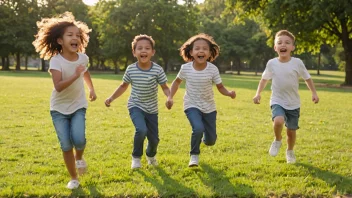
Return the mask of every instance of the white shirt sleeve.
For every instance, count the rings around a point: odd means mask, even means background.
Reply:
[[[184,66],[185,68],[186,64],[183,64],[181,67],[181,68],[177,76],[177,78],[179,78],[183,81],[184,81],[186,77],[185,74],[184,70],[185,72]]]
[[[62,72],[62,68],[59,60],[55,57],[54,57],[50,59],[48,72],[51,73],[50,71],[51,69],[60,71],[61,72]]]
[[[268,80],[272,79],[273,73],[271,61],[273,60],[269,60],[263,73],[262,76],[263,79]]]
[[[302,60],[300,58],[298,62],[299,64],[298,63],[299,69],[299,74],[304,80],[308,80],[310,77],[311,79],[311,77],[304,64]]]

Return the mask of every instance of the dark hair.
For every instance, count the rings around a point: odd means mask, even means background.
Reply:
[[[144,34],[140,34],[140,35],[135,36],[131,44],[132,46],[132,50],[134,51],[136,47],[138,41],[143,40],[148,40],[150,43],[152,47],[153,50],[155,46],[155,42],[152,37]]]
[[[209,45],[210,50],[211,54],[207,61],[209,61],[211,62],[215,60],[219,54],[220,52],[220,48],[218,45],[211,36],[203,33],[200,33],[200,34],[193,36],[184,43],[179,50],[180,50],[180,56],[187,62],[193,61],[194,58],[191,56],[190,52],[193,48],[194,42],[198,40],[202,40],[206,41]]]
[[[75,26],[79,29],[80,33],[81,44],[79,47],[78,51],[84,53],[89,41],[88,33],[91,31],[85,23],[79,21],[75,21],[75,19],[71,12],[66,12],[61,15],[57,17],[49,18],[44,18],[40,21],[37,22],[38,30],[39,28],[38,32],[35,36],[36,39],[32,43],[37,51],[40,55],[41,58],[48,59],[62,51],[62,46],[57,43],[57,39],[62,37],[67,27]]]
[[[292,33],[287,30],[282,30],[278,31],[275,35],[275,41],[277,37],[282,36],[287,36],[293,40],[293,44],[295,41],[295,37]]]

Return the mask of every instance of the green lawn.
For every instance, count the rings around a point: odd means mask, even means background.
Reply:
[[[300,91],[302,104],[301,108],[300,129],[297,133],[296,154],[298,163],[291,165],[286,164],[285,155],[286,142],[276,158],[269,156],[268,149],[273,139],[271,113],[269,108],[270,86],[266,88],[262,95],[262,104],[255,106],[252,102],[260,77],[249,73],[244,73],[240,76],[234,75],[222,75],[224,85],[236,91],[237,97],[234,101],[215,92],[218,114],[217,128],[218,132],[218,140],[216,145],[212,147],[201,145],[200,168],[188,168],[191,129],[182,108],[182,99],[184,92],[184,84],[175,96],[173,109],[169,111],[164,107],[165,97],[159,91],[159,114],[160,144],[157,157],[160,165],[155,168],[147,166],[145,158],[142,159],[143,167],[133,172],[130,168],[134,130],[126,107],[129,91],[112,103],[110,108],[105,108],[104,101],[121,82],[122,75],[100,74],[93,74],[93,81],[98,97],[97,101],[90,103],[87,113],[87,146],[85,157],[89,166],[89,172],[81,178],[81,188],[71,191],[65,188],[69,177],[64,165],[60,149],[49,112],[49,99],[53,85],[49,74],[35,71],[26,72],[0,72],[0,197],[47,197],[66,196],[167,197],[307,197],[332,197],[341,195],[352,194],[352,149],[351,145],[352,127],[352,88],[331,88],[327,85],[341,84],[344,79],[344,73],[322,71],[322,75],[318,76],[312,71],[313,80],[318,84],[317,88],[321,103],[313,105],[310,92],[302,81]],[[169,84],[176,75],[169,75]]]

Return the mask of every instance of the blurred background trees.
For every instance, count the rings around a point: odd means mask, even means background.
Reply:
[[[162,66],[166,72],[177,72],[183,62],[177,49],[192,35],[203,32],[211,35],[220,46],[221,54],[215,62],[221,72],[233,72],[240,75],[242,71],[252,71],[256,73],[263,71],[268,60],[276,56],[272,48],[274,35],[279,29],[286,29],[292,32],[297,37],[295,55],[305,62],[307,68],[317,70],[318,75],[320,70],[341,70],[346,71],[345,84],[352,85],[352,1],[318,0],[301,1],[297,0],[284,0],[280,1],[266,0],[206,0],[202,3],[192,0],[101,0],[93,6],[88,6],[80,0],[0,0],[0,44],[1,70],[13,69],[17,70],[26,69],[33,66],[28,63],[28,59],[36,59],[40,58],[32,45],[37,30],[36,22],[42,18],[55,16],[66,11],[72,12],[78,20],[84,21],[93,30],[90,34],[90,41],[86,52],[90,59],[90,70],[95,70],[119,73],[135,60],[132,55],[131,48],[132,39],[139,34],[147,34],[152,36],[156,42],[156,53],[153,60]],[[34,64],[38,69],[46,71],[46,64],[42,59],[38,64]]]

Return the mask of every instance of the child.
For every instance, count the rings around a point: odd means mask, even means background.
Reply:
[[[71,178],[66,188],[73,189],[78,188],[79,184],[76,168],[81,176],[86,170],[87,164],[83,158],[83,155],[86,144],[85,131],[85,118],[87,103],[84,87],[84,80],[89,88],[89,97],[90,101],[96,100],[96,96],[90,75],[86,67],[88,63],[88,59],[87,55],[83,54],[88,43],[89,38],[88,34],[90,31],[87,25],[79,21],[75,21],[74,17],[71,13],[67,12],[56,18],[46,18],[37,23],[39,30],[33,43],[37,52],[39,52],[41,58],[47,59],[51,58],[50,62],[49,71],[52,77],[54,88],[52,92],[50,104],[50,111],[53,122],[63,153],[63,157],[68,171]]]
[[[146,150],[146,157],[149,165],[157,166],[156,156],[157,148],[159,142],[158,123],[158,84],[160,85],[165,95],[168,96],[170,92],[169,88],[167,85],[167,78],[162,67],[151,61],[151,59],[155,53],[155,43],[151,36],[145,35],[138,35],[133,39],[132,46],[132,50],[133,56],[137,58],[138,61],[128,66],[123,77],[123,81],[111,96],[105,100],[105,104],[108,108],[113,101],[124,93],[130,84],[132,85],[131,94],[128,101],[128,107],[130,116],[135,128],[134,143],[132,155],[132,161],[131,168],[133,169],[141,167],[141,157],[143,154],[143,146],[145,138],[147,137],[148,143]]]
[[[166,105],[170,110],[173,104],[173,97],[177,91],[182,81],[184,80],[186,84],[186,91],[184,97],[184,111],[192,127],[191,144],[189,167],[198,166],[199,162],[200,146],[204,133],[203,141],[205,145],[211,146],[215,144],[217,138],[216,129],[216,117],[217,113],[215,105],[213,89],[212,85],[215,83],[218,90],[223,95],[228,96],[233,99],[237,96],[234,91],[228,91],[222,83],[218,68],[210,62],[214,61],[219,54],[220,49],[211,36],[202,33],[192,37],[184,43],[180,49],[180,54],[187,63],[182,65],[178,74],[171,86],[171,92],[167,100]]]
[[[287,163],[296,163],[296,158],[293,151],[296,139],[296,131],[299,127],[298,124],[300,113],[300,98],[298,93],[299,83],[299,77],[302,77],[305,81],[312,94],[312,100],[314,103],[318,103],[319,99],[314,85],[310,75],[305,67],[304,63],[299,58],[291,57],[291,53],[295,48],[294,44],[295,38],[292,33],[286,30],[281,30],[275,34],[274,50],[278,53],[278,58],[275,58],[268,61],[266,68],[259,83],[257,91],[253,100],[255,104],[259,104],[261,98],[260,94],[267,84],[268,80],[272,79],[272,93],[270,101],[275,138],[269,150],[269,154],[272,156],[276,156],[281,146],[281,142],[282,138],[281,134],[284,122],[287,129],[287,143],[288,145],[286,155]]]

